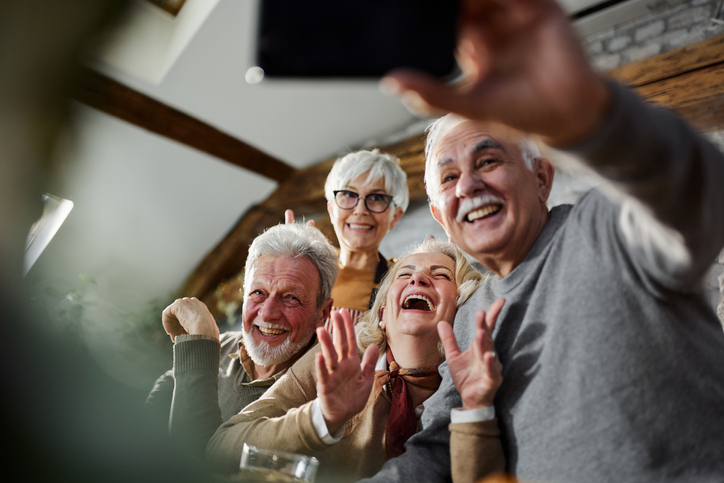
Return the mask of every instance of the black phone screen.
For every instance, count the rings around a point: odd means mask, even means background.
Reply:
[[[256,46],[256,63],[264,72],[264,77],[290,77],[307,78],[330,77],[380,77],[395,67],[411,67],[442,77],[454,75],[457,66],[454,57],[456,42],[455,32],[458,6],[456,0],[261,0]]]

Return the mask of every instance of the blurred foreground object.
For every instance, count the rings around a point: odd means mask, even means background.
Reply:
[[[35,0],[9,0],[0,4],[0,116],[0,240],[0,300],[3,310],[0,362],[4,368],[2,379],[3,434],[7,442],[2,459],[4,475],[21,475],[26,481],[202,481],[203,475],[199,469],[177,459],[165,439],[149,431],[138,406],[123,387],[111,380],[98,368],[73,333],[61,333],[26,303],[21,285],[24,249],[31,226],[41,215],[43,189],[53,170],[50,160],[56,137],[69,119],[69,96],[75,84],[79,57],[86,45],[116,21],[123,12],[126,1],[69,0],[62,2],[47,2]]]

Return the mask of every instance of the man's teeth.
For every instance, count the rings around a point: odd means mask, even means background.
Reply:
[[[368,225],[363,225],[351,224],[352,223],[349,224],[350,228],[360,230],[371,230],[372,228],[372,226]]]
[[[496,204],[487,205],[477,210],[471,212],[466,216],[467,220],[471,222],[475,220],[496,212],[502,209],[502,205]]]
[[[267,335],[278,335],[282,334],[287,331],[280,329],[276,329],[266,328],[259,326],[257,326],[258,329],[262,334]]]
[[[421,301],[426,303],[429,311],[432,311],[436,308],[430,299],[423,295],[418,294],[414,294],[407,297],[403,303],[403,309],[409,309],[415,306],[417,300]],[[418,308],[419,311],[423,308]]]

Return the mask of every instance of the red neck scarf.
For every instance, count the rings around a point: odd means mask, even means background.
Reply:
[[[395,361],[390,349],[388,348],[386,353],[389,366],[389,371],[377,371],[375,375],[375,388],[378,397],[387,384],[391,391],[391,407],[386,430],[385,447],[388,459],[398,456],[404,452],[404,444],[417,430],[418,421],[410,394],[407,387],[408,384],[422,388],[435,390],[440,386],[441,378],[438,372],[437,366],[418,369],[402,369]]]

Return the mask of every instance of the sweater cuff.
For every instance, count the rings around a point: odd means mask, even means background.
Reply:
[[[209,369],[218,371],[220,354],[220,341],[203,339],[194,339],[175,343],[173,349],[174,357],[173,366],[175,374],[201,369]]]
[[[451,410],[451,423],[466,423],[491,420],[495,418],[495,409],[493,405],[488,407],[465,410],[461,408],[455,408]]]
[[[455,432],[459,434],[463,434],[481,437],[498,437],[500,434],[500,430],[497,423],[497,419],[490,419],[490,420],[474,422],[458,423],[451,423],[448,427],[451,432]]]

